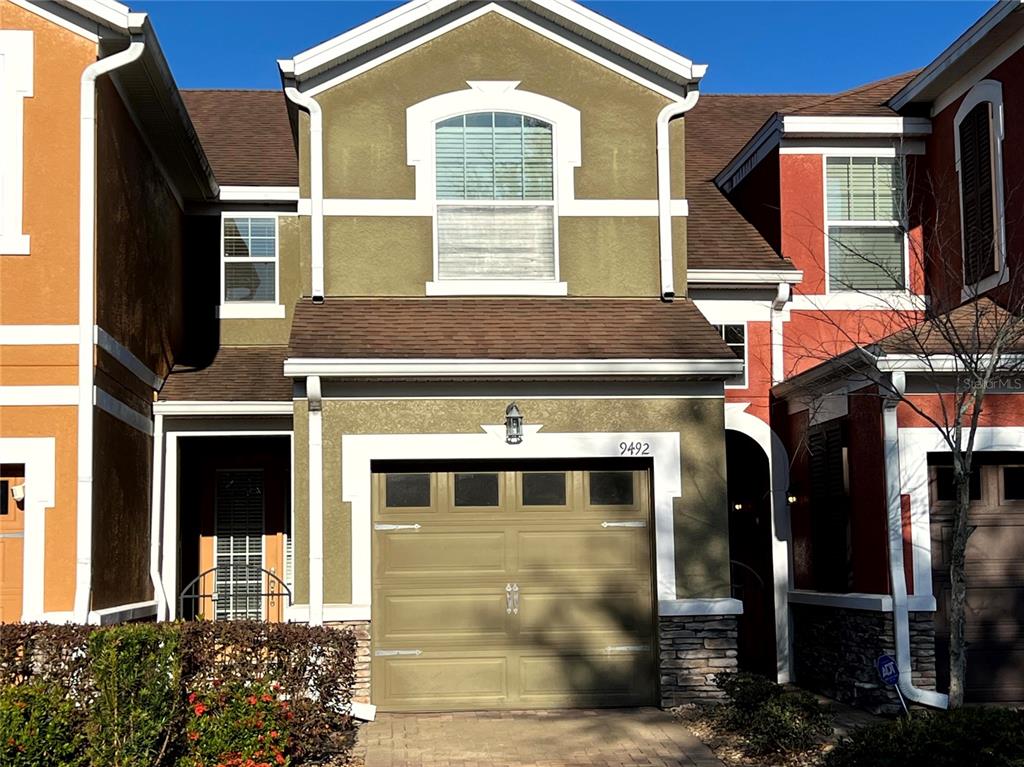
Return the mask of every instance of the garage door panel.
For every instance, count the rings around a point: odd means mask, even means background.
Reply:
[[[649,677],[652,659],[649,653],[597,653],[580,650],[554,654],[532,653],[525,649],[518,660],[522,702],[532,705],[586,705],[595,700],[622,705],[645,701],[649,692],[636,682]]]
[[[404,592],[387,591],[379,594],[373,602],[385,629],[377,633],[377,644],[383,648],[399,644],[418,648],[443,646],[454,641],[465,642],[488,642],[503,641],[507,633],[506,599],[501,589],[495,587],[469,593],[455,593],[445,590],[420,590]]]
[[[379,555],[377,561],[377,578],[400,577],[413,577],[418,578],[430,576],[503,574],[507,569],[505,533],[499,530],[487,532],[469,532],[457,529],[435,531],[422,529],[414,532],[378,532]]]
[[[519,574],[558,572],[586,578],[596,573],[634,573],[643,568],[648,556],[646,542],[648,531],[644,528],[615,528],[590,530],[569,527],[560,530],[524,531],[518,534],[516,541]]]
[[[376,693],[392,711],[433,709],[438,710],[452,710],[462,708],[488,708],[501,705],[509,696],[508,658],[499,654],[463,654],[456,655],[438,653],[414,657],[375,657],[372,674]]]
[[[639,585],[633,589],[581,591],[523,591],[520,596],[519,635],[523,641],[546,643],[580,642],[582,637],[589,636],[591,647],[634,643],[651,635],[652,625],[650,590]]]

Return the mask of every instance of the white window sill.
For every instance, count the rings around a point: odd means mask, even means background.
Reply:
[[[526,295],[539,296],[567,296],[567,286],[566,282],[550,281],[508,280],[441,280],[426,282],[426,296],[522,296]]]
[[[887,613],[893,611],[892,596],[883,594],[847,593],[834,593],[805,590],[790,590],[788,594],[789,603],[826,607],[862,610]],[[934,597],[925,595],[907,595],[909,611],[922,612],[935,611],[936,605]]]
[[[966,285],[962,288],[961,297],[961,302],[966,302],[1008,282],[1010,277],[1009,273],[1009,269],[1004,267],[998,271],[984,278],[978,282]]]
[[[223,319],[283,319],[286,315],[285,306],[280,304],[239,302],[237,303],[223,304],[218,307],[218,318]]]
[[[30,236],[22,234],[20,235],[0,236],[0,255],[30,255]]]

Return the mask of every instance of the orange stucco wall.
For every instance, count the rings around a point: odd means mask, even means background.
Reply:
[[[747,384],[745,388],[731,387],[725,388],[725,398],[727,402],[739,402],[750,403],[746,412],[769,422],[769,391],[771,387],[771,331],[769,322],[747,322]]]
[[[0,322],[7,324],[72,324],[77,322],[77,296],[78,274],[79,94],[81,72],[97,55],[97,44],[5,0],[0,0],[0,28],[30,30],[33,34],[33,96],[24,100],[24,136],[25,154],[23,172],[24,230],[30,237],[31,254],[27,256],[3,256],[0,260],[0,279],[3,299],[0,303]]]
[[[0,28],[33,31],[33,96],[24,100],[23,230],[31,238],[29,255],[0,255],[0,323],[21,325],[78,324],[79,89],[82,70],[97,58],[97,44],[7,1],[0,0]],[[0,406],[0,438],[54,437],[56,441],[56,471],[55,506],[47,511],[45,528],[44,605],[45,611],[69,611],[73,606],[75,580],[77,443],[77,408],[72,406]],[[0,346],[0,386],[73,385],[77,382],[77,346]]]

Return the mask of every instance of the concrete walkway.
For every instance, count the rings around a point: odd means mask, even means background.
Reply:
[[[722,767],[722,763],[683,725],[670,714],[655,708],[618,710],[579,710],[402,715],[379,715],[377,720],[360,728],[358,754],[364,758],[366,767]]]

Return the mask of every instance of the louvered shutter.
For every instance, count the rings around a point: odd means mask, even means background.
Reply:
[[[845,437],[843,421],[835,420],[810,428],[807,437],[808,441],[812,516],[813,565],[817,590],[842,592],[848,590],[850,577],[849,534],[849,502],[846,487],[846,474],[844,448]]]
[[[222,470],[217,472],[215,495],[215,567],[217,599],[215,609],[216,620],[262,619],[264,496],[263,470]]]
[[[983,102],[973,108],[959,124],[960,154],[960,178],[963,214],[964,273],[966,284],[973,284],[994,273],[997,268],[995,245],[994,196],[992,166],[991,103]]]
[[[436,130],[438,280],[555,280],[552,125],[518,114],[496,112],[462,115],[438,123]],[[536,205],[500,205],[502,201],[537,201]]]

